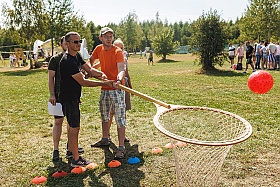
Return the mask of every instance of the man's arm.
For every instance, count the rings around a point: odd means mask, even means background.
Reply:
[[[71,76],[82,86],[85,87],[91,87],[104,86],[108,86],[112,88],[113,86],[114,80],[102,81],[97,81],[86,79],[85,78],[83,74],[84,73],[78,72],[80,73],[77,73]]]
[[[56,72],[52,70],[49,70],[48,73],[49,77],[48,82],[49,90],[50,94],[49,101],[52,105],[56,105],[56,98],[54,92],[55,94],[54,89],[54,85],[55,87],[54,83],[54,79],[55,75]]]
[[[93,63],[94,63],[96,59],[93,58],[93,56],[89,56],[91,57],[89,58],[87,64],[91,67],[95,68],[96,69],[97,69],[101,66],[95,67],[93,67]]]
[[[258,46],[257,50],[260,56],[261,52],[259,47]]]
[[[117,65],[118,69],[118,73],[116,85],[117,87],[117,85],[122,83],[125,76],[124,65],[124,63],[122,62],[118,62]]]
[[[92,77],[96,78],[100,80],[105,79],[107,79],[107,76],[102,72],[96,69],[90,67],[89,64],[86,63],[82,65],[82,68]]]

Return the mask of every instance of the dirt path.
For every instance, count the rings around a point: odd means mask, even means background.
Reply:
[[[0,72],[4,72],[15,71],[25,71],[30,69],[30,66],[29,65],[25,67],[20,66],[22,67],[7,67],[9,66],[4,67],[0,67]],[[43,67],[43,66],[40,68],[35,69],[35,70],[42,69],[46,69],[49,67]]]

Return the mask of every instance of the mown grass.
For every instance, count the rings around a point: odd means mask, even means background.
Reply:
[[[164,149],[163,153],[155,156],[149,152],[155,147],[162,147],[169,142],[169,138],[157,131],[152,122],[156,109],[153,104],[135,96],[131,97],[132,109],[127,114],[128,125],[126,135],[132,140],[125,144],[127,153],[125,159],[121,160],[122,165],[117,168],[109,168],[107,165],[113,158],[118,146],[117,134],[115,122],[112,126],[111,133],[113,144],[107,149],[91,148],[90,144],[100,139],[101,135],[101,122],[98,107],[100,88],[83,88],[83,94],[81,108],[81,128],[79,138],[79,143],[85,150],[84,157],[98,164],[98,168],[79,175],[75,174],[70,174],[71,168],[65,158],[67,137],[66,126],[64,121],[60,147],[61,162],[52,163],[52,153],[53,149],[52,136],[53,117],[48,115],[47,104],[49,95],[47,83],[48,79],[47,70],[39,70],[15,71],[0,73],[1,80],[0,127],[0,163],[0,182],[2,186],[32,186],[30,180],[39,175],[46,176],[49,180],[41,186],[176,186],[175,164],[172,151]],[[194,57],[187,55],[173,55],[165,61],[155,58],[155,66],[147,66],[147,59],[139,59],[136,55],[129,58],[129,70],[134,89],[164,102],[172,104],[191,106],[202,106],[221,109],[234,113],[248,120],[253,127],[253,135],[245,142],[233,146],[224,163],[219,181],[219,186],[280,186],[279,150],[279,125],[280,119],[279,100],[280,94],[279,89],[280,71],[269,71],[274,79],[274,85],[271,91],[262,95],[255,94],[249,90],[247,84],[248,74],[244,75],[241,71],[232,71],[227,63],[215,73],[200,73],[199,66],[193,65]],[[61,179],[55,179],[50,175],[59,170],[65,170],[70,175]],[[141,163],[134,165],[129,165],[126,160],[132,156],[140,157]]]

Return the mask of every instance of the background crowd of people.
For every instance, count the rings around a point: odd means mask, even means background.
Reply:
[[[279,44],[277,41],[276,43],[272,42],[268,43],[267,41],[262,41],[259,43],[254,43],[252,47],[249,41],[245,42],[246,49],[244,49],[243,44],[244,43],[240,42],[238,47],[236,51],[236,49],[230,42],[229,45],[229,51],[228,56],[231,62],[231,68],[240,66],[240,63],[242,68],[242,62],[245,54],[246,56],[246,65],[244,73],[246,73],[248,68],[249,63],[250,64],[254,72],[256,69],[269,70],[275,70],[280,68],[280,49]],[[238,57],[237,65],[235,66],[234,61],[235,57]],[[245,51],[246,53],[243,52]]]

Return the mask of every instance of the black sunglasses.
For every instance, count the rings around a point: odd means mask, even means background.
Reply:
[[[76,40],[72,41],[68,41],[71,42],[75,44],[82,43],[82,40]]]

